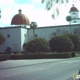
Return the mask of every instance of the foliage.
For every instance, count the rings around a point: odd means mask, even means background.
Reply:
[[[30,28],[34,28],[33,29],[37,27],[37,23],[35,22],[31,22],[30,27]]]
[[[0,35],[0,45],[1,45],[5,42],[5,38],[3,36],[1,32]]]
[[[80,53],[80,41],[77,46],[76,51],[79,51]]]
[[[46,3],[46,9],[49,10],[53,7],[51,6],[54,6],[56,4],[60,5],[64,4],[68,4],[71,0],[42,0],[41,3]],[[78,1],[80,1],[80,0],[73,0],[71,1],[76,3]]]
[[[50,49],[49,44],[49,42],[44,39],[40,38],[35,38],[35,39],[30,41],[30,42],[27,43],[26,47],[26,51],[33,53],[38,52],[46,52]]]
[[[67,16],[66,19],[69,23],[71,21],[71,17],[69,16]]]
[[[25,48],[27,44],[25,42],[23,45],[23,48]]]
[[[53,5],[58,4],[68,3],[70,1],[68,0],[42,0],[42,3],[46,3],[46,9],[49,10],[51,9]]]
[[[58,9],[58,13],[56,9],[58,8],[59,10],[60,6],[64,4],[64,8],[69,2],[71,2],[71,0],[45,0],[41,0],[42,5],[44,2],[46,4],[45,7],[48,11],[52,8],[56,8],[55,9],[54,9],[56,13],[53,13],[52,18],[55,19],[55,15],[59,13],[59,11]],[[80,0],[72,0],[73,1],[72,2],[77,3],[77,1],[80,1]],[[56,7],[56,6],[57,6],[58,7]]]
[[[44,59],[57,58],[68,58],[72,57],[72,53],[68,52],[66,53],[62,53],[50,54],[18,54],[12,55],[11,54],[10,59]]]
[[[80,37],[76,34],[65,34],[67,35],[63,35],[69,37],[72,41],[72,42],[74,45],[73,51],[77,51],[79,47],[80,43]]]
[[[71,51],[74,47],[73,43],[72,43],[71,39],[70,39],[66,36],[58,36],[51,38],[49,42],[50,44],[51,49],[54,53],[54,51],[61,52],[66,52]]]
[[[9,55],[7,54],[0,54],[0,61],[8,60],[9,59]]]

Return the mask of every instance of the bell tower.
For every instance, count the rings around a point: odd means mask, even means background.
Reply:
[[[70,24],[80,24],[79,11],[74,5],[75,4],[73,4],[69,12],[70,14],[71,19]]]

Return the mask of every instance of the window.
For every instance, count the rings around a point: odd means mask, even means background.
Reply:
[[[37,37],[37,34],[35,34],[35,37]]]
[[[73,22],[76,23],[76,21]]]
[[[76,16],[75,12],[74,14],[73,12],[73,18],[77,17]]]
[[[10,36],[10,34],[7,34],[8,39]]]

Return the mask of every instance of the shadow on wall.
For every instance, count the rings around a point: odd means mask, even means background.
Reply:
[[[14,49],[15,51],[13,52],[17,52],[18,44],[14,43],[16,44],[13,44]]]
[[[56,31],[52,32],[49,37],[50,38],[61,35],[61,34],[65,34],[69,33],[68,29],[67,31],[66,28],[62,29],[56,29]]]
[[[79,35],[80,37],[80,28],[75,28],[73,31],[73,33]]]

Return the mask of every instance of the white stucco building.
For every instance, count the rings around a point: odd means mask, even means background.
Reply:
[[[70,16],[72,20],[71,19],[70,24],[80,24],[79,11],[73,4],[69,12],[70,14]]]
[[[21,13],[21,10],[19,10],[19,14],[16,14],[13,18],[11,22],[11,26],[7,27],[2,27],[1,26],[0,31],[6,39],[5,43],[2,45],[0,45],[0,52],[6,52],[6,49],[9,47],[11,50],[11,52],[22,51],[24,51],[23,46],[24,43],[26,43],[34,38],[34,36],[35,34],[35,37],[44,38],[47,40],[50,40],[51,38],[52,37],[58,35],[69,33],[78,34],[80,37],[80,23],[79,12],[77,8],[73,6],[72,6],[69,13],[70,13],[70,15],[72,19],[70,22],[70,25],[64,25],[54,26],[38,27],[35,29],[34,30],[34,34],[33,33],[33,29],[31,28],[29,28],[30,21],[29,20],[26,16],[25,18],[25,15]],[[73,23],[77,23],[78,24],[73,24]],[[15,26],[12,26],[13,25]]]

